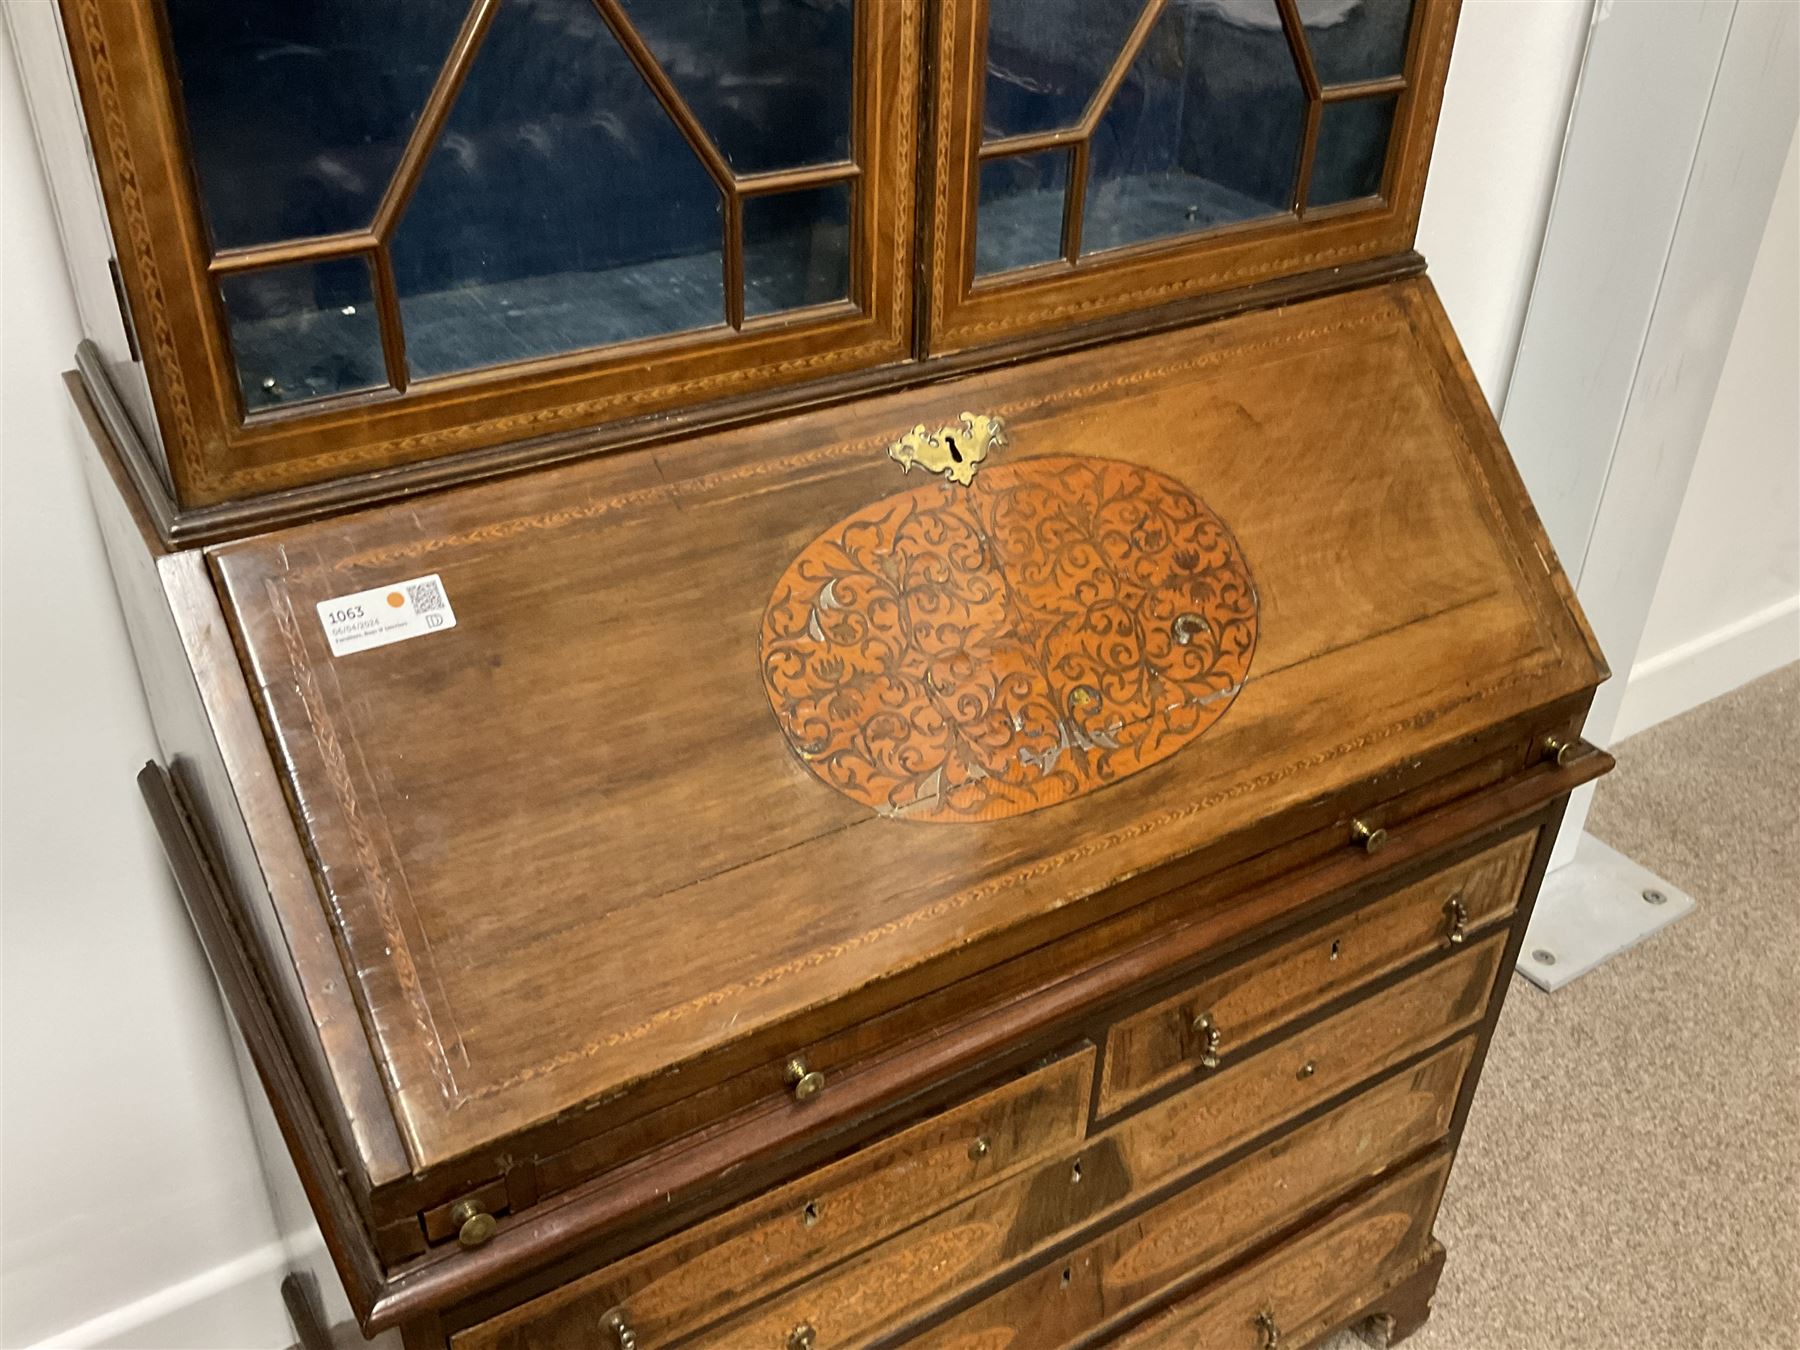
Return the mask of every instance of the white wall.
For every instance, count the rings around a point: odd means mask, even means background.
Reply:
[[[171,887],[132,780],[153,749],[152,735],[82,484],[60,374],[70,361],[79,329],[11,51],[0,52],[0,635],[0,1235],[0,1344],[281,1345],[288,1340],[266,1271],[247,1302],[237,1278],[275,1239],[211,980]],[[122,1308],[115,1321],[77,1331],[78,1324]]]
[[[1489,403],[1500,408],[1511,372],[1555,182],[1559,156],[1592,11],[1590,0],[1466,0],[1460,18],[1417,242]]]
[[[1626,736],[1800,658],[1800,172],[1799,133],[1790,147],[1681,510],[1619,717],[1618,736]]]
[[[277,1347],[288,1340],[272,1295],[276,1248],[209,979],[166,881],[131,781],[152,750],[151,737],[75,462],[75,446],[58,378],[77,340],[76,319],[10,53],[0,55],[3,328],[3,661],[0,689],[5,764],[0,822],[4,1097],[0,1343]],[[1512,363],[1589,10],[1587,0],[1547,3],[1469,0],[1451,73],[1419,242],[1484,387],[1496,402]]]

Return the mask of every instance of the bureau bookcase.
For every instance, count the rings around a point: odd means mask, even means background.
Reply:
[[[139,781],[274,1124],[271,1158],[298,1175],[350,1311],[336,1319],[293,1280],[296,1327],[308,1346],[397,1339],[411,1350],[1138,1346],[1297,1350],[1351,1325],[1392,1343],[1423,1323],[1444,1259],[1434,1220],[1567,794],[1610,766],[1578,733],[1604,665],[1412,244],[1458,7],[1449,0],[274,0],[58,0],[112,252],[70,263],[111,274],[131,349],[84,344],[67,382],[162,753]]]

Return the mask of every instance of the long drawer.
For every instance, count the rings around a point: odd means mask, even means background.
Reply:
[[[1094,1052],[1090,1045],[968,1102],[499,1317],[484,1322],[453,1338],[458,1350],[616,1350],[625,1330],[642,1350],[670,1344],[699,1325],[747,1306],[768,1292],[839,1260],[1049,1156],[1065,1156],[1082,1138],[1091,1095]]]
[[[1224,1152],[1411,1054],[1478,1015],[1497,968],[1502,943],[1496,938],[1239,1065],[1232,1086],[1212,1082],[1169,1099],[1090,1140],[1071,1159],[1045,1164],[981,1194],[703,1335],[693,1344],[724,1350],[782,1350],[796,1344],[838,1350],[889,1335],[1069,1234],[1121,1214]],[[1144,1247],[1135,1259],[1135,1277],[1146,1295],[1196,1267],[1217,1263],[1443,1135],[1473,1046],[1467,1037],[1406,1073],[1388,1079],[1168,1202],[1169,1222],[1160,1248]]]
[[[1263,1259],[1156,1314],[1107,1344],[1126,1350],[1268,1350],[1274,1346],[1303,1346],[1355,1316],[1372,1297],[1405,1277],[1424,1259],[1451,1159],[1443,1153],[1413,1167],[1303,1231]],[[1191,1216],[1171,1215],[1179,1200],[1044,1266],[917,1341],[936,1350],[1053,1350],[1139,1318],[1156,1296],[1143,1294],[1142,1267],[1168,1265],[1169,1232],[1192,1223]]]
[[[1536,840],[1536,831],[1513,838],[1220,973],[1203,979],[1182,992],[1116,1024],[1107,1036],[1099,1098],[1100,1113],[1106,1116],[1184,1077],[1198,1076],[1228,1060],[1231,1053],[1336,998],[1435,950],[1457,946],[1515,909]]]
[[[630,1343],[642,1350],[677,1344],[744,1350],[785,1347],[799,1328],[819,1347],[853,1346],[882,1336],[1067,1235],[1127,1210],[1225,1155],[1473,1025],[1484,1009],[1502,956],[1504,935],[1494,935],[1110,1127],[1095,1138],[1083,1138],[1095,1066],[1092,1046],[454,1337],[455,1350],[584,1350]],[[1256,1154],[1264,1180],[1240,1181],[1228,1208],[1247,1223],[1242,1240],[1270,1231],[1444,1134],[1473,1044],[1466,1037],[1406,1074],[1388,1080]],[[1291,1176],[1284,1170],[1290,1157],[1304,1160]]]

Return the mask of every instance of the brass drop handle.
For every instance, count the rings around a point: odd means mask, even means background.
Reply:
[[[1193,1022],[1193,1030],[1200,1042],[1200,1067],[1204,1070],[1213,1070],[1219,1066],[1222,1034],[1214,1019],[1211,1011],[1200,1014]]]
[[[824,1088],[825,1078],[822,1072],[811,1069],[804,1057],[794,1056],[788,1060],[785,1069],[785,1076],[796,1102],[805,1103],[818,1095]]]
[[[1374,855],[1384,849],[1388,841],[1388,834],[1384,827],[1374,826],[1361,818],[1352,821],[1351,832],[1352,842],[1361,847],[1368,855]]]
[[[452,1207],[450,1218],[457,1231],[458,1242],[464,1249],[473,1249],[485,1245],[494,1235],[497,1229],[497,1223],[494,1217],[480,1201],[466,1198]]]
[[[615,1309],[606,1316],[603,1322],[603,1329],[614,1338],[617,1350],[637,1350],[638,1342],[634,1331],[627,1321],[622,1311]]]
[[[1256,1325],[1262,1336],[1261,1350],[1279,1350],[1282,1343],[1282,1335],[1272,1311],[1266,1309],[1257,1316]]]
[[[815,1350],[817,1335],[815,1328],[809,1322],[802,1322],[789,1333],[787,1344],[789,1350]]]
[[[1465,944],[1467,935],[1468,911],[1463,893],[1459,891],[1450,898],[1446,905],[1446,912],[1448,919],[1447,941],[1453,948]]]

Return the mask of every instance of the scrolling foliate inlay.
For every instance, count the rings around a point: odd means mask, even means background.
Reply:
[[[991,820],[1053,805],[1121,780],[1180,751],[1223,715],[1246,680],[1256,640],[1258,605],[1248,566],[1229,531],[1186,486],[1161,473],[1122,461],[1057,455],[986,465],[969,484],[941,480],[880,500],[840,521],[798,554],[776,586],[763,620],[762,675],[780,727],[795,753],[824,783],[885,815],[935,822]]]

